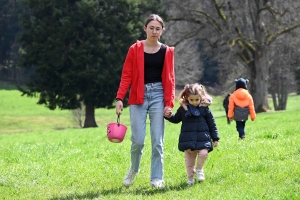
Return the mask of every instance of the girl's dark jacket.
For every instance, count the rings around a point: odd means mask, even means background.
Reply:
[[[188,110],[186,111],[181,105],[178,109],[177,112],[170,117],[165,119],[172,123],[177,123],[182,122],[181,128],[178,145],[178,149],[181,151],[184,151],[188,149],[194,150],[207,149],[212,152],[213,146],[212,142],[219,141],[219,137],[218,132],[214,118],[209,108],[210,107],[195,107],[187,104]]]

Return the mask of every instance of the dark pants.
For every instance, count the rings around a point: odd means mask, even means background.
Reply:
[[[244,139],[245,137],[245,130],[244,132],[246,121],[236,121],[236,128],[239,134],[239,138]]]

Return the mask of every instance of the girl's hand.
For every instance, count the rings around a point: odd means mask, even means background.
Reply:
[[[121,115],[123,113],[120,111],[123,111],[123,102],[120,100],[116,102],[116,113],[117,115]]]
[[[218,141],[214,141],[213,144],[214,147],[217,147],[219,142]]]

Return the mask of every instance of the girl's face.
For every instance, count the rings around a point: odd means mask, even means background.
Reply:
[[[190,104],[195,107],[199,106],[201,99],[200,95],[189,95],[187,99],[189,103]]]
[[[144,31],[146,32],[147,38],[148,40],[157,41],[160,37],[163,31],[162,25],[160,24],[161,23],[155,20],[153,20],[149,22],[147,26],[144,26]]]

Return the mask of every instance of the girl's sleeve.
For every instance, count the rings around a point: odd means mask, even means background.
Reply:
[[[183,107],[180,106],[177,110],[175,114],[171,114],[173,115],[169,118],[167,118],[165,117],[166,120],[172,123],[176,123],[176,124],[182,121],[182,115],[183,117],[185,112],[183,108]]]
[[[208,107],[207,108],[207,113],[205,118],[208,126],[209,128],[210,135],[213,141],[219,141],[220,139],[218,131],[215,120],[212,113]]]
[[[235,103],[234,105],[234,99],[233,95],[230,95],[229,99],[228,112],[228,116],[226,116],[230,119],[233,119],[234,115],[234,107]]]
[[[256,118],[256,114],[253,100],[251,95],[249,93],[249,111],[251,120],[254,121]]]

